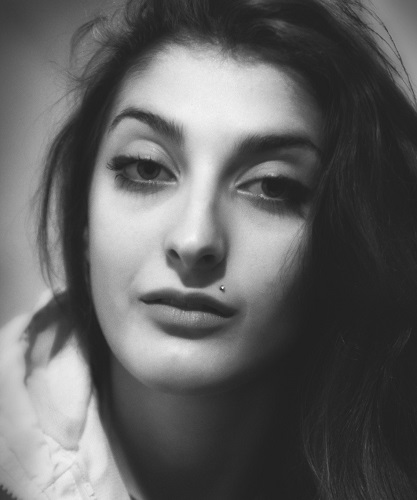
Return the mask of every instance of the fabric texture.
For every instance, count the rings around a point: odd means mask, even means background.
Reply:
[[[76,332],[68,322],[61,306],[48,294],[34,314],[17,317],[0,331],[0,498],[6,491],[14,498],[23,500],[131,500],[118,469],[99,410],[98,397],[92,382],[86,353],[83,349]]]

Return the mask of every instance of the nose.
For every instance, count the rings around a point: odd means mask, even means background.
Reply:
[[[210,200],[205,200],[200,197],[193,200],[189,200],[173,218],[165,240],[165,250],[168,261],[179,270],[185,272],[193,270],[211,270],[224,261],[226,254],[226,237],[219,211],[219,204]]]

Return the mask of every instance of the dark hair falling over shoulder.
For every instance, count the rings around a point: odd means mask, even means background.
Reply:
[[[75,319],[90,348],[92,365],[98,388],[106,370],[106,346],[97,323],[89,292],[85,243],[89,188],[94,162],[109,111],[124,76],[133,68],[142,68],[165,44],[213,45],[232,57],[255,58],[291,68],[303,76],[324,112],[322,170],[310,224],[311,238],[304,279],[305,322],[299,345],[305,383],[302,417],[304,460],[315,480],[316,498],[324,500],[417,499],[417,116],[415,106],[407,96],[398,70],[378,46],[368,11],[356,0],[130,0],[124,11],[110,20],[100,19],[80,29],[78,43],[84,46],[88,35],[95,39],[95,50],[77,82],[77,107],[51,147],[42,183],[39,240],[44,267],[52,276],[50,231],[55,223],[65,273],[68,300]]]

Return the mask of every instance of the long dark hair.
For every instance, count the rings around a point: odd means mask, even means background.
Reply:
[[[417,167],[417,114],[397,69],[379,47],[365,8],[355,0],[130,0],[122,13],[109,21],[101,19],[83,27],[78,34],[84,41],[89,33],[100,43],[77,81],[78,105],[51,147],[43,179],[39,231],[39,244],[45,269],[51,273],[53,243],[50,228],[55,225],[64,266],[68,302],[73,317],[90,348],[94,377],[99,386],[105,365],[107,349],[92,307],[85,258],[84,232],[87,226],[88,195],[93,166],[106,118],[121,82],[131,68],[143,66],[166,43],[214,45],[232,56],[248,56],[291,68],[304,76],[324,113],[322,172],[311,220],[311,240],[305,284],[306,299],[305,334],[312,347],[305,368],[307,376],[302,427],[305,460],[315,478],[317,498],[329,500],[382,499],[417,499]]]

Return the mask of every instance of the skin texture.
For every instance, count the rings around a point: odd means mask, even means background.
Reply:
[[[130,72],[125,79],[113,107],[95,164],[89,200],[88,255],[93,299],[100,325],[111,350],[110,420],[115,453],[130,492],[135,496],[156,499],[252,499],[270,465],[278,463],[284,480],[287,473],[291,446],[288,375],[279,360],[283,359],[297,331],[297,320],[302,312],[296,299],[304,253],[308,245],[307,219],[318,172],[321,119],[320,111],[302,79],[288,70],[252,60],[231,58],[206,47],[189,48],[175,45],[160,51],[146,68]],[[177,306],[146,303],[149,292],[169,288],[183,293],[200,292],[230,307],[231,316],[226,319],[199,311],[181,311]]]
[[[319,109],[300,78],[289,71],[265,63],[232,59],[208,49],[198,50],[175,46],[159,53],[145,70],[131,74],[125,79],[111,114],[94,169],[89,202],[88,255],[90,263],[93,300],[103,332],[116,359],[137,380],[148,387],[170,392],[202,393],[227,389],[257,372],[282,354],[294,334],[300,312],[290,291],[297,280],[302,255],[308,238],[305,223],[309,208],[308,200],[293,208],[286,190],[275,205],[265,200],[262,178],[280,175],[297,181],[310,190],[314,189],[318,158],[314,148],[304,144],[249,153],[239,150],[239,146],[247,137],[276,135],[300,137],[319,147],[321,118]],[[141,300],[146,293],[168,287],[183,292],[202,292],[234,308],[234,315],[209,332],[187,329],[185,337],[160,325],[151,306]],[[135,158],[118,173],[107,167],[121,154],[156,161],[164,166],[152,187],[133,189],[119,183],[122,177],[134,182],[142,179],[137,175]],[[175,123],[182,135],[182,142],[144,121],[123,115],[131,107],[149,112]],[[220,285],[227,287],[224,293],[219,290]]]

